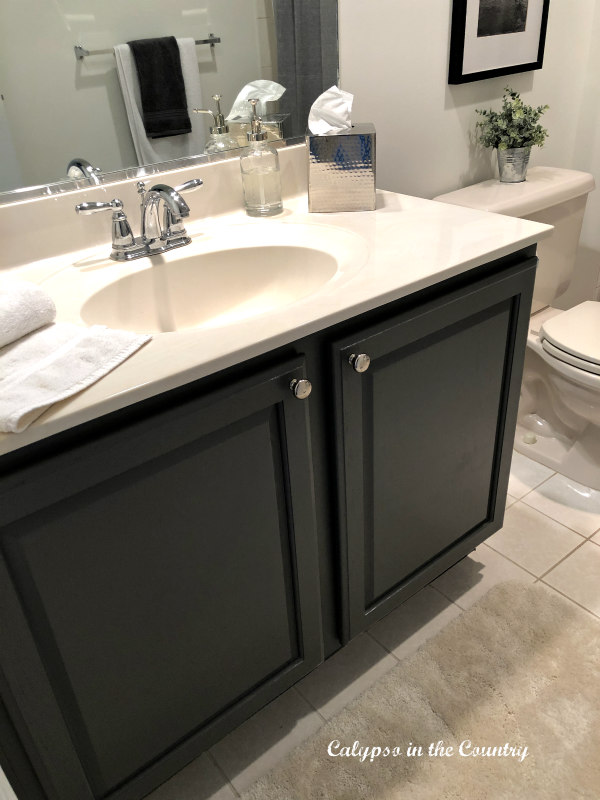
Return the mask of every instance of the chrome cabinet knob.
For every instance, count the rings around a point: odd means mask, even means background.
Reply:
[[[312,389],[312,385],[310,381],[306,379],[293,379],[290,384],[290,389],[296,398],[302,400],[308,398],[311,393]]]
[[[350,364],[357,373],[363,373],[367,371],[370,365],[370,357],[366,354],[351,354],[348,360]]]

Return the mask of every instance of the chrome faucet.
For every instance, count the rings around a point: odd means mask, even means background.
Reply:
[[[190,243],[191,239],[186,232],[182,220],[189,216],[190,209],[179,193],[193,190],[201,186],[203,181],[199,179],[193,179],[175,188],[162,184],[157,184],[147,191],[145,183],[141,181],[137,183],[138,193],[141,197],[141,237],[134,237],[120,200],[115,199],[110,202],[84,202],[75,206],[75,212],[86,215],[101,211],[112,210],[112,248],[110,258],[117,261],[127,261],[138,258],[155,255]],[[160,215],[161,205],[163,213]]]
[[[101,182],[99,178],[101,171],[99,167],[93,165],[85,159],[80,157],[75,157],[67,164],[67,177],[77,180],[84,179],[88,179],[89,183],[96,185],[100,185]]]
[[[175,242],[183,237],[185,241],[180,242],[180,245],[189,243],[190,239],[186,235],[181,219],[189,216],[189,207],[179,193],[187,188],[197,188],[184,185],[175,189],[165,184],[157,184],[146,192],[144,182],[138,182],[138,192],[141,196],[141,240],[153,251],[164,246],[166,242]],[[164,207],[162,223],[159,217],[159,207],[162,200]]]

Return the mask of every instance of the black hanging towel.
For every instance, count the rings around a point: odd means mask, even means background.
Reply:
[[[179,48],[175,37],[167,37],[137,40],[127,42],[132,52],[136,66],[140,87],[144,126],[148,138],[162,138],[191,132],[191,123],[188,111]]]

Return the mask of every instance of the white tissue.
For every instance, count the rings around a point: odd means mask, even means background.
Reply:
[[[309,113],[308,124],[309,130],[315,135],[324,135],[332,133],[338,133],[351,128],[351,114],[353,99],[353,95],[340,89],[336,86],[333,86],[318,97],[313,104]]]
[[[246,84],[239,93],[235,100],[231,109],[226,118],[229,120],[238,119],[247,119],[251,117],[251,108],[247,100],[256,98],[260,101],[256,106],[256,111],[258,116],[263,116],[265,113],[265,103],[278,100],[286,90],[285,87],[276,82],[263,79],[259,79]]]

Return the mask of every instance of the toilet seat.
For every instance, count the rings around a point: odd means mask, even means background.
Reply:
[[[546,353],[555,358],[584,371],[592,373],[600,376],[600,364],[598,364],[580,359],[556,347],[546,339],[542,339],[542,346]]]
[[[547,353],[553,357],[587,372],[600,375],[600,303],[593,301],[585,301],[579,305],[550,318],[542,324],[539,335],[542,346]]]

